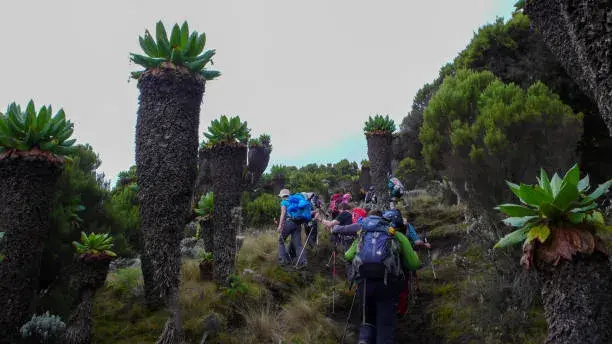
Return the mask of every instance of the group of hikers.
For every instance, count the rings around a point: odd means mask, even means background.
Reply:
[[[320,224],[331,233],[331,239],[334,244],[333,259],[338,246],[343,247],[348,280],[357,283],[357,294],[361,302],[362,318],[359,334],[359,344],[386,343],[395,343],[397,315],[403,315],[407,312],[408,296],[411,280],[416,277],[416,270],[421,267],[420,259],[412,247],[420,246],[430,248],[430,244],[422,240],[413,227],[395,206],[395,200],[404,190],[398,190],[394,181],[389,181],[392,199],[387,208],[377,204],[373,188],[369,187],[370,198],[366,197],[367,202],[360,207],[351,205],[351,193],[333,195],[327,210],[316,193],[309,192],[292,194],[288,189],[282,189],[278,195],[281,199],[281,214],[278,223],[278,257],[280,265],[293,264],[299,269],[307,267],[307,257],[305,246],[314,248],[318,241],[318,225]],[[306,242],[302,246],[302,226],[306,231]],[[286,247],[286,240],[290,238],[289,248]],[[335,258],[333,272],[335,275]]]

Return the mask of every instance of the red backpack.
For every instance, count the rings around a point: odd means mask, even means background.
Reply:
[[[358,223],[361,218],[365,218],[367,215],[366,211],[362,208],[354,208],[352,211],[352,222],[353,224]]]

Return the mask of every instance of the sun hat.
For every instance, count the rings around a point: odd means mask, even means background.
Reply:
[[[289,196],[291,194],[289,190],[287,189],[282,189],[279,194],[278,196],[281,197],[281,198],[285,196]]]

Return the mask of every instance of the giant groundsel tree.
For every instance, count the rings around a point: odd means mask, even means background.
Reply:
[[[50,210],[55,185],[63,167],[65,155],[73,151],[74,139],[69,139],[73,132],[73,124],[65,119],[65,115],[62,108],[53,115],[51,106],[43,106],[37,111],[31,100],[24,111],[15,103],[10,104],[6,112],[0,115],[0,191],[0,232],[4,232],[2,246],[4,258],[0,265],[0,343],[14,343],[19,331],[19,327],[27,320],[31,302],[37,290],[44,244],[50,229]]]
[[[612,339],[612,330],[609,325],[612,320],[612,274],[606,248],[598,234],[612,230],[612,226],[606,226],[602,212],[598,208],[597,199],[604,195],[612,184],[612,179],[590,191],[588,175],[581,179],[578,166],[574,165],[562,178],[556,173],[550,178],[542,168],[537,184],[533,185],[508,183],[511,191],[520,200],[520,204],[502,204],[496,208],[508,216],[504,221],[507,225],[519,228],[500,240],[495,247],[502,247],[523,243],[523,255],[520,262],[527,268],[535,267],[543,279],[542,294],[548,327],[548,337],[546,343],[609,343]]]
[[[214,196],[214,205],[212,215],[213,254],[214,264],[214,279],[219,283],[225,283],[227,279],[234,272],[236,253],[236,237],[238,233],[235,219],[239,210],[241,193],[258,180],[265,169],[269,160],[270,150],[265,150],[259,154],[251,154],[251,160],[247,163],[247,146],[250,136],[250,130],[247,126],[247,122],[242,122],[239,116],[233,117],[222,116],[218,119],[213,120],[204,135],[207,140],[202,146],[210,158],[210,171]],[[269,146],[269,136],[263,136],[265,144]]]
[[[216,52],[212,50],[204,51],[207,36],[203,33],[190,32],[187,22],[173,25],[169,39],[161,20],[156,27],[156,40],[147,30],[140,40],[140,45],[146,55],[131,54],[131,60],[146,69],[132,73],[132,77],[137,79],[140,92],[136,134],[136,167],[141,224],[144,240],[144,257],[150,261],[149,269],[143,269],[144,274],[154,273],[153,279],[145,277],[145,281],[154,281],[154,286],[149,288],[149,305],[156,306],[155,296],[160,296],[172,313],[159,342],[164,343],[178,343],[183,338],[178,295],[180,262],[180,243],[189,213],[197,170],[198,134],[200,107],[203,98],[205,82],[219,76],[220,72],[204,69]]]
[[[364,131],[366,137],[368,150],[368,158],[370,165],[370,173],[375,192],[378,198],[378,204],[384,207],[388,205],[390,197],[387,187],[387,181],[391,172],[392,150],[393,133],[396,129],[395,122],[387,116],[377,115],[371,117],[365,122]]]

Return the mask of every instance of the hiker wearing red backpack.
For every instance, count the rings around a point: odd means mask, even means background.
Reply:
[[[331,215],[331,217],[335,219],[339,214],[340,212],[339,208],[338,208],[341,203],[343,203],[343,195],[339,193],[335,193],[331,198],[328,208],[329,211]]]
[[[399,294],[402,290],[405,272],[417,269],[420,265],[419,259],[406,236],[392,227],[379,210],[374,210],[369,213],[367,218],[363,219],[358,237],[345,254],[345,260],[352,262],[358,287],[358,294],[361,300],[362,316],[358,344],[385,343],[395,343],[395,336],[397,319],[394,313]]]

